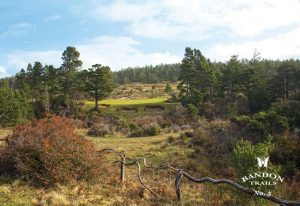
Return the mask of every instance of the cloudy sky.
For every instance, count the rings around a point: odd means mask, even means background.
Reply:
[[[40,61],[44,64],[53,64],[58,67],[61,63],[61,55],[66,46],[74,46],[79,50],[85,68],[97,63],[110,66],[114,70],[130,66],[140,66],[153,64],[181,62],[184,52],[184,48],[188,46],[200,49],[204,55],[213,60],[226,61],[232,55],[237,54],[242,58],[251,58],[255,49],[259,51],[263,58],[281,59],[294,58],[300,58],[300,0],[162,0],[46,0],[6,0],[0,2],[0,77],[13,75],[30,62]]]

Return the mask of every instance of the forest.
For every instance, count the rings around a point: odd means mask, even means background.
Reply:
[[[95,64],[90,68],[83,68],[79,50],[70,46],[62,54],[62,65],[57,68],[52,65],[43,65],[38,61],[28,64],[27,68],[23,68],[13,77],[0,79],[0,133],[3,138],[0,143],[0,200],[8,204],[15,198],[16,203],[41,205],[44,200],[45,205],[71,205],[75,200],[77,205],[105,205],[108,200],[107,205],[169,205],[178,204],[172,188],[173,180],[169,171],[144,171],[149,167],[143,167],[143,174],[150,189],[141,180],[139,163],[139,179],[142,186],[131,176],[122,187],[118,179],[118,167],[111,163],[112,157],[105,154],[98,154],[99,149],[110,148],[114,151],[125,151],[124,155],[147,158],[154,164],[168,163],[171,168],[182,168],[182,175],[188,174],[199,177],[226,178],[259,192],[277,197],[292,201],[300,201],[300,59],[276,60],[264,59],[256,50],[251,59],[241,59],[236,54],[225,62],[214,62],[204,56],[199,49],[186,48],[184,56],[180,63],[128,68],[113,72],[108,65]],[[185,205],[272,205],[267,199],[246,195],[227,186],[201,185],[185,182],[182,189]],[[271,173],[284,178],[275,185],[254,185],[242,181],[242,177],[259,172]],[[268,168],[257,168],[256,157],[270,158]],[[42,195],[38,195],[42,186],[48,189]],[[58,197],[58,193],[64,194],[65,203]],[[80,197],[89,193],[96,194],[88,198]],[[35,200],[25,201],[28,196],[33,196]],[[135,174],[134,169],[128,168],[128,173]],[[80,182],[80,188],[75,187],[74,182]],[[1,192],[16,190],[15,194]],[[13,188],[12,184],[17,184],[17,189]],[[297,205],[296,202],[284,205]],[[20,193],[25,193],[25,199]]]

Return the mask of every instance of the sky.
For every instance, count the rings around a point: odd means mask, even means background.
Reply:
[[[128,67],[180,62],[183,58],[185,46],[200,49],[204,55],[214,61],[228,61],[231,55],[237,55],[241,58],[251,58],[256,49],[264,59],[281,59],[300,58],[300,0],[161,0],[8,0],[1,0],[0,5],[0,77],[11,76],[34,61],[39,61],[45,64],[52,64],[58,68],[61,64],[61,55],[67,46],[75,46],[80,53],[80,58],[83,62],[83,68],[88,68],[92,65],[97,63],[111,67],[114,71]]]

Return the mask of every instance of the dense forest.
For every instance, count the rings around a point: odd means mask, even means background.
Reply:
[[[128,68],[115,72],[114,71],[115,79],[119,84],[123,84],[135,82],[146,83],[158,83],[166,81],[172,82],[176,82],[178,80],[179,74],[180,64],[160,64],[162,65],[151,66]]]

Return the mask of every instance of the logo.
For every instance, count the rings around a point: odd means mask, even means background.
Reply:
[[[266,157],[265,159],[258,157],[257,158],[258,166],[259,168],[263,167],[267,168],[268,165],[269,157]]]
[[[269,168],[268,165],[269,161],[269,157],[252,157],[257,160],[257,166],[252,172],[245,176],[241,177],[242,182],[248,184],[248,186],[252,187],[253,188],[257,188],[253,191],[255,191],[255,195],[259,195],[270,196],[271,192],[264,193],[264,192],[256,190],[257,189],[266,189],[271,188],[283,182],[284,180],[277,172],[272,169],[273,167],[270,162]]]

